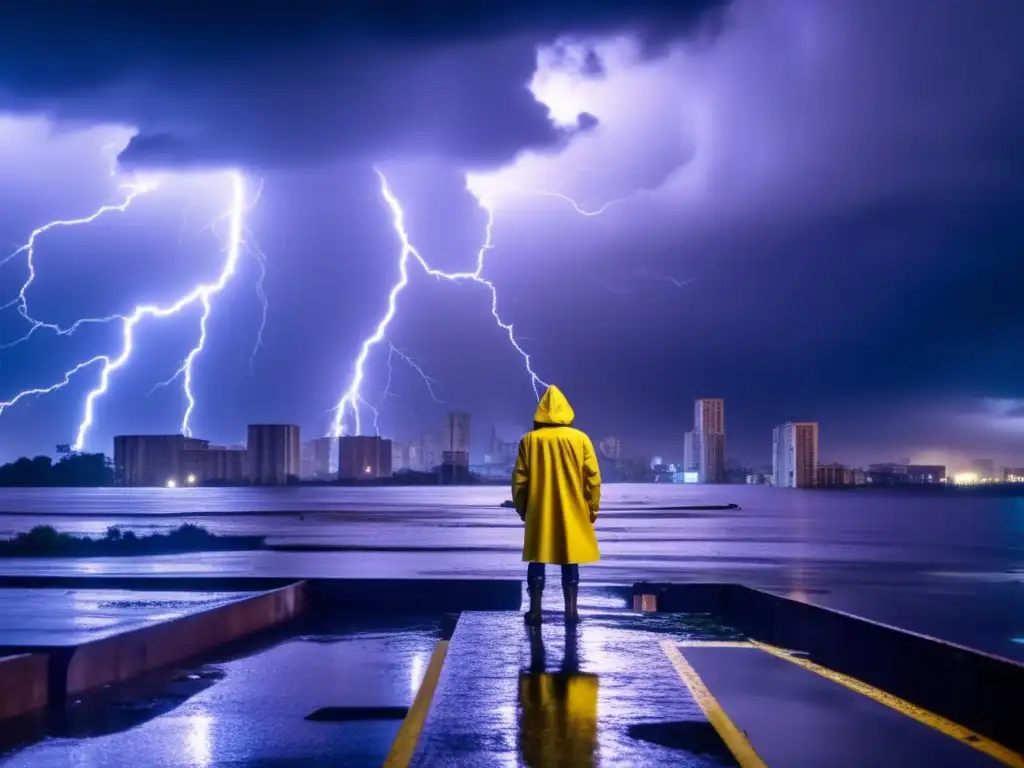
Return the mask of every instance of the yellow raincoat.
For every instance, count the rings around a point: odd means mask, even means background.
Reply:
[[[558,387],[550,386],[541,399],[534,416],[535,428],[521,439],[512,479],[512,495],[515,508],[526,524],[522,561],[556,564],[576,564],[598,561],[600,556],[593,526],[600,504],[600,472],[592,442],[586,434],[572,427],[574,411]]]

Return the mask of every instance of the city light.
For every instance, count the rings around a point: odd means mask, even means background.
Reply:
[[[370,465],[366,465],[364,468],[364,472],[368,474],[372,473],[372,469]]]
[[[955,485],[975,485],[980,482],[979,475],[975,472],[965,472],[963,473],[958,473],[953,475],[953,481]]]
[[[173,488],[177,487],[177,482],[173,479],[169,479],[166,483],[166,487],[169,488]]]
[[[193,485],[196,483],[197,479],[195,474],[189,474],[186,479],[186,483],[189,485]]]

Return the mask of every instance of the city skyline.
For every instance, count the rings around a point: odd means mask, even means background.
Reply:
[[[695,482],[726,483],[725,474],[742,468],[756,474],[765,469],[777,484],[780,477],[780,454],[797,439],[794,432],[780,441],[781,430],[808,427],[814,429],[812,462],[801,487],[810,487],[808,477],[817,478],[816,467],[827,467],[833,470],[862,469],[910,465],[923,471],[930,467],[941,467],[944,473],[993,478],[1024,475],[1013,461],[963,452],[909,454],[896,457],[875,450],[859,461],[844,460],[827,451],[823,455],[818,446],[818,424],[814,422],[787,422],[773,426],[766,450],[754,457],[725,454],[725,404],[722,398],[696,398],[694,402],[693,428],[682,433],[682,440],[660,453],[634,450],[617,435],[594,435],[595,446],[605,459],[645,462],[657,456],[659,464],[676,466],[679,473],[692,473]],[[478,465],[508,459],[525,430],[508,441],[492,424],[485,440],[480,429],[475,443],[470,439],[472,415],[462,411],[445,411],[442,423],[413,437],[398,438],[384,433],[357,437],[363,441],[383,440],[389,445],[390,468],[425,471],[447,462]],[[289,473],[307,480],[336,476],[340,467],[338,437],[310,437],[298,425],[265,425],[269,428],[293,429],[303,436],[288,459]],[[117,463],[120,441],[153,438],[180,440],[204,448],[208,463],[217,451],[227,454],[214,465],[221,468],[235,465],[230,453],[246,447],[257,424],[247,426],[249,439],[221,443],[197,437],[189,438],[177,433],[168,434],[154,433],[115,436],[112,451],[107,454]],[[699,424],[718,438],[709,454],[706,436],[702,445]],[[711,456],[718,468],[706,473],[701,468],[704,455]],[[188,473],[200,479],[205,471],[200,468]],[[58,454],[68,451],[69,446],[56,446]],[[226,472],[231,478],[240,473],[239,469]],[[359,453],[377,449],[358,448]]]
[[[1015,350],[1024,339],[1015,286],[1021,227],[1024,113],[1008,80],[1023,56],[1010,30],[1024,17],[1020,4],[908,1],[878,9],[850,0],[827,4],[692,1],[672,3],[671,24],[657,1],[565,11],[558,2],[444,11],[445,23],[425,29],[371,12],[354,19],[342,5],[314,23],[298,8],[283,23],[272,6],[254,12],[246,35],[220,10],[196,23],[180,8],[182,38],[167,39],[147,7],[105,24],[107,8],[95,8],[87,19],[104,44],[83,46],[76,16],[0,11],[0,202],[0,371],[0,460],[52,451],[60,443],[109,452],[114,434],[191,432],[229,444],[250,419],[298,423],[307,434],[328,434],[339,420],[348,432],[416,435],[452,406],[509,437],[528,428],[539,379],[564,387],[588,433],[621,436],[636,454],[676,453],[695,398],[712,392],[730,403],[727,455],[758,463],[771,453],[764,435],[789,418],[823,424],[822,459],[860,465],[886,457],[955,464],[983,454],[1012,467],[1024,463],[1024,372]],[[367,47],[353,61],[341,55],[354,29]],[[368,92],[381,98],[351,104],[318,94]],[[49,79],[52,50],[71,64]],[[327,44],[308,54],[314,28]],[[48,46],[29,43],[38,27]]]

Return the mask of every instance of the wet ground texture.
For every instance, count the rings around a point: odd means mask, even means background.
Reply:
[[[69,700],[64,710],[0,727],[0,764],[7,766],[381,766],[400,741],[426,691],[430,710],[413,731],[412,766],[814,766],[995,765],[999,763],[970,742],[751,643],[707,614],[635,613],[620,592],[586,588],[581,595],[581,624],[565,627],[561,592],[556,581],[545,592],[543,625],[528,629],[519,612],[344,617],[337,614],[302,620],[200,659]],[[1024,757],[1009,755],[1006,764],[1024,765]]]
[[[180,617],[245,597],[250,593],[243,592],[136,591],[121,589],[34,589],[0,588],[0,647],[40,647],[73,646]]]

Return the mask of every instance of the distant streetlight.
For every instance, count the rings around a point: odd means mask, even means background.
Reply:
[[[189,485],[193,485],[195,484],[197,479],[195,474],[189,474],[186,479],[187,484]]]
[[[364,468],[364,472],[368,474],[372,473],[372,469],[370,465],[366,465]]]
[[[169,488],[174,488],[178,485],[174,479],[169,479],[166,483],[166,487]]]

